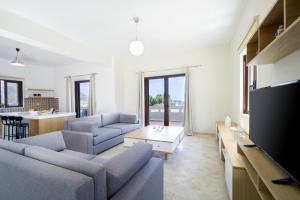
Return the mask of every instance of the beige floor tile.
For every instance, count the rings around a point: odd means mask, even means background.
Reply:
[[[224,170],[222,162],[219,159],[216,139],[215,139],[214,135],[199,135],[195,136],[186,136],[183,141],[179,146],[174,154],[170,155],[168,160],[164,162],[164,200],[228,200],[224,176]],[[98,155],[99,157],[110,158],[127,149],[121,144]]]

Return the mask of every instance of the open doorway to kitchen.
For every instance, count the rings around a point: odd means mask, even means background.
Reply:
[[[75,106],[76,116],[77,118],[82,117],[84,117],[88,115],[88,109],[89,91],[89,80],[81,80],[79,81],[75,81]]]

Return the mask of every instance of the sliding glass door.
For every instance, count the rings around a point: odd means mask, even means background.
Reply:
[[[149,77],[145,78],[144,82],[145,88],[145,125],[147,125],[182,126],[183,117],[184,111],[185,75],[183,74],[176,75],[172,75],[155,77]]]
[[[75,81],[75,105],[76,117],[84,117],[88,115],[88,109],[89,91],[89,80],[83,80],[81,81]]]

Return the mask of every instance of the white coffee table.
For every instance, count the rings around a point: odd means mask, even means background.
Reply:
[[[160,129],[156,126],[149,125],[149,126],[136,130],[124,136],[124,146],[128,147],[132,146],[136,143],[138,142],[142,142],[149,143],[153,145],[153,149],[154,151],[158,151],[164,153],[165,159],[166,161],[168,158],[168,154],[173,153],[184,138],[184,131],[183,127],[165,126],[164,126]]]

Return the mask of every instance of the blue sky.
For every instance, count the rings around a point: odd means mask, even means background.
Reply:
[[[174,78],[169,78],[169,93],[171,97],[172,100],[179,100],[184,101],[185,83],[185,77],[172,77]],[[163,94],[164,92],[164,79],[151,79],[153,80],[149,80],[149,94],[154,97],[158,94]]]

